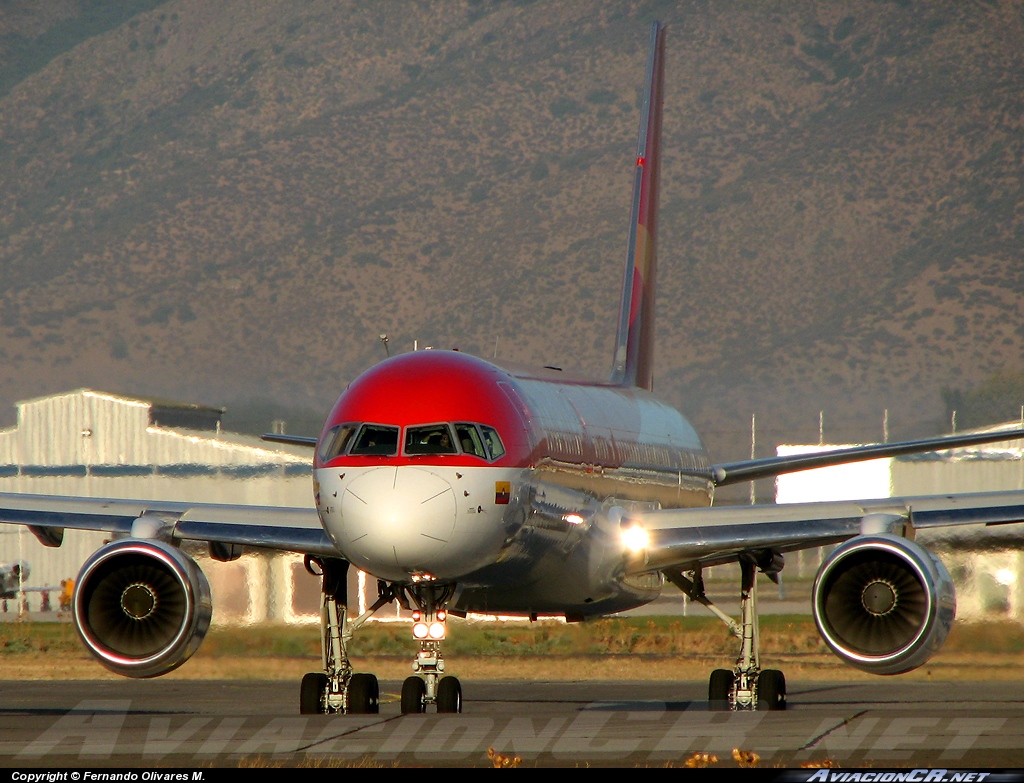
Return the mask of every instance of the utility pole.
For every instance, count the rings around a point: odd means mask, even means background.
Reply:
[[[752,460],[755,459],[756,443],[756,414],[752,414],[751,421],[751,451],[750,455]],[[756,481],[750,481],[750,505],[756,505]]]

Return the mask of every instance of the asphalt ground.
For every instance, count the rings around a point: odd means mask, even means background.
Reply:
[[[697,753],[717,757],[716,767],[734,766],[733,749],[758,755],[761,767],[790,767],[826,763],[844,767],[1024,768],[1024,682],[910,682],[880,677],[870,682],[848,683],[797,681],[789,683],[789,709],[778,712],[728,713],[708,711],[706,682],[584,681],[465,681],[463,714],[401,716],[398,700],[401,682],[382,681],[379,715],[307,716],[298,715],[298,682],[159,680],[0,682],[0,766],[49,768],[303,766],[322,767],[492,766],[495,757],[523,766],[681,766]]]

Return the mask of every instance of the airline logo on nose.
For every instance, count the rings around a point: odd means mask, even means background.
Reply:
[[[511,489],[510,482],[504,481],[495,482],[495,504],[509,504],[510,500],[510,495]]]

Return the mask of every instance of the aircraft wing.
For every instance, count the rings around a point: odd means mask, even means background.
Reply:
[[[909,454],[931,452],[1024,438],[1024,429],[981,432],[913,441],[867,445],[805,454],[790,455],[715,464],[711,467],[712,477],[717,486],[771,477],[786,473],[879,458],[900,456]]]
[[[319,438],[307,436],[299,436],[270,433],[265,433],[260,438],[265,441],[298,446],[303,446],[312,448],[316,446]]]
[[[971,525],[994,526],[1024,522],[1024,491],[1003,492],[814,503],[673,509],[629,513],[622,524],[641,526],[646,533],[646,545],[629,566],[631,571],[640,572],[669,568],[690,569],[734,561],[741,552],[782,553],[840,542],[861,533],[904,532]]]
[[[50,546],[59,546],[65,528],[131,534],[140,518],[150,530],[159,529],[161,534],[176,540],[194,540],[333,556],[337,556],[338,552],[322,528],[317,512],[311,508],[250,506],[166,501],[149,501],[0,493],[0,523],[27,525],[41,542]]]

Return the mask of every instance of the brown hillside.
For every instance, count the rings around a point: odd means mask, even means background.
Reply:
[[[1021,368],[1024,326],[1015,315],[1022,292],[1024,70],[1020,3],[723,3],[631,2],[308,3],[171,0],[100,18],[91,3],[23,4],[6,21],[0,66],[9,83],[0,100],[1,401],[83,385],[229,404],[256,395],[325,410],[349,379],[383,354],[376,336],[387,331],[393,347],[456,346],[511,361],[573,365],[603,376],[609,365],[648,23],[657,16],[669,24],[660,260],[658,390],[689,414],[720,456],[741,456],[755,410],[766,450],[775,439],[817,438],[817,410],[826,410],[826,437],[848,440],[880,436],[882,410],[889,407],[895,433],[936,428],[942,387]]]

